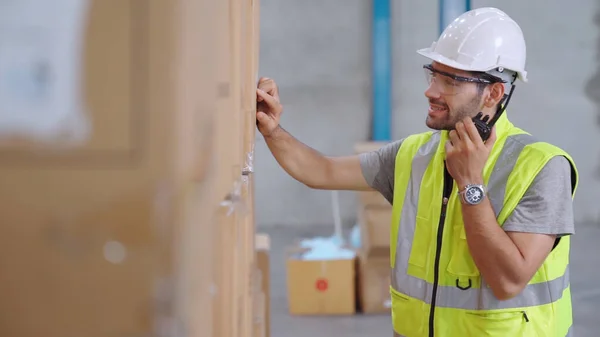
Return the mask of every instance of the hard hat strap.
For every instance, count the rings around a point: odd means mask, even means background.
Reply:
[[[516,86],[515,86],[513,81],[509,94],[504,96],[500,102],[499,103],[495,114],[493,118],[488,123],[489,127],[492,127],[500,117],[505,110],[509,103]],[[504,102],[505,100],[505,104],[503,104]]]

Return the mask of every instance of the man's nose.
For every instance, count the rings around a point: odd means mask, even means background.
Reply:
[[[429,86],[424,93],[427,98],[432,99],[439,99],[441,96],[441,94],[434,82],[432,81],[429,85]]]

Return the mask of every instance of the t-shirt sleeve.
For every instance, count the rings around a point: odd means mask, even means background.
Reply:
[[[502,226],[505,231],[523,232],[556,235],[561,236],[574,234],[574,222],[572,193],[571,170],[570,162],[564,156],[556,156],[550,160],[538,174],[513,212]]]
[[[363,175],[370,187],[378,191],[391,203],[393,203],[393,190],[394,184],[395,162],[397,153],[401,145],[403,140],[398,140],[385,145],[378,150],[362,153],[359,155],[361,167]]]

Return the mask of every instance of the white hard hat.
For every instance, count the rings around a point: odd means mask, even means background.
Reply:
[[[438,40],[432,44],[430,48],[420,49],[418,53],[432,60],[453,68],[467,71],[488,72],[496,74],[501,73],[505,70],[512,70],[523,82],[527,82],[527,74],[525,70],[526,56],[526,45],[522,31],[518,24],[505,13],[497,8],[477,8],[467,12],[457,18],[443,31]]]

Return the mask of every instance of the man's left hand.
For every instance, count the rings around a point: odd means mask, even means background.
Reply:
[[[455,130],[449,131],[449,139],[445,145],[446,155],[446,164],[449,172],[458,185],[459,190],[463,188],[468,184],[483,184],[483,170],[496,139],[496,130],[493,126],[489,139],[484,143],[470,117],[466,117],[455,125]]]

